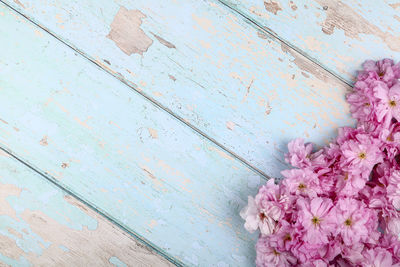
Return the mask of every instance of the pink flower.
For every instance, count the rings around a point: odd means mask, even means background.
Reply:
[[[389,90],[388,86],[382,82],[377,82],[374,87],[374,95],[377,99],[376,114],[378,122],[383,122],[388,127],[393,117],[398,121],[400,121],[400,84],[398,83],[394,84]]]
[[[364,244],[360,243],[356,243],[356,244],[349,246],[347,246],[344,244],[341,245],[341,251],[340,256],[343,260],[340,262],[343,264],[351,264],[349,265],[342,265],[345,266],[356,266],[363,262],[364,258],[364,256],[362,255],[364,247]]]
[[[283,187],[291,194],[296,195],[306,196],[313,197],[317,196],[317,194],[322,192],[319,185],[319,181],[318,177],[315,173],[310,170],[306,169],[292,169],[290,170],[286,170],[281,172],[285,178],[282,182]]]
[[[339,199],[335,207],[336,231],[342,238],[345,245],[350,246],[359,242],[369,240],[369,236],[371,232],[376,231],[377,227],[378,227],[377,222],[376,215],[372,210],[367,208],[363,202],[350,198],[346,198],[342,199]]]
[[[300,233],[296,227],[289,222],[285,220],[281,220],[278,225],[277,229],[275,233],[269,236],[269,241],[271,245],[272,246],[276,248],[280,251],[290,251],[294,245],[298,243],[302,238],[302,233]]]
[[[281,266],[283,267],[288,266],[292,266],[296,264],[297,260],[290,252],[284,251],[279,251],[275,248],[270,245],[269,238],[261,236],[259,239],[256,246],[257,257],[256,258],[256,267],[270,267]]]
[[[330,212],[333,206],[331,200],[327,198],[320,198],[318,197],[311,200],[300,198],[297,201],[297,205],[299,209],[298,221],[303,227],[305,231],[304,240],[312,244],[323,244],[328,243],[328,238],[332,232],[334,228],[334,223],[331,217],[332,216]]]
[[[288,147],[288,151],[289,151],[285,156],[285,161],[295,167],[301,168],[309,166],[311,163],[311,155],[313,147],[311,143],[306,145],[304,144],[304,140],[300,138],[299,138],[289,142]]]
[[[348,170],[344,170],[344,173],[337,175],[336,184],[336,192],[338,196],[343,197],[348,197],[357,195],[360,190],[363,189],[367,181],[368,177],[362,173],[352,173],[352,172]]]
[[[400,237],[400,218],[393,217],[389,217],[388,219],[387,217],[385,233],[388,233],[395,236]]]
[[[381,150],[386,152],[387,157],[390,161],[394,159],[397,154],[399,153],[400,135],[400,123],[394,123],[388,128],[384,128],[379,131],[378,136],[382,143]]]
[[[342,166],[346,165],[353,169],[353,173],[358,172],[360,173],[365,171],[367,172],[371,171],[372,167],[383,160],[383,155],[379,148],[380,142],[366,134],[357,134],[354,139],[347,140],[341,145],[341,149],[343,154],[344,160]]]
[[[315,259],[317,260],[310,260],[309,262],[298,265],[301,267],[330,267],[329,262],[325,261],[327,260],[319,259]]]
[[[270,179],[267,184],[263,186],[259,189],[259,193],[256,195],[255,200],[256,204],[264,215],[265,216],[271,218],[275,221],[279,221],[284,216],[287,209],[290,204],[290,198],[285,195],[285,192],[281,193],[280,187],[274,183],[274,179]]]
[[[272,218],[267,216],[259,209],[254,200],[250,195],[248,198],[248,205],[240,211],[240,216],[246,221],[244,226],[246,230],[252,233],[258,229],[260,229],[260,232],[265,235],[268,235],[274,232],[276,223]]]
[[[357,82],[354,87],[353,91],[346,95],[347,100],[350,105],[350,111],[353,117],[354,118],[361,122],[371,121],[375,119],[375,109],[376,101],[371,88],[364,82]]]
[[[395,209],[400,210],[400,171],[394,171],[389,177],[388,179],[387,194],[389,201],[391,202]]]
[[[383,267],[396,266],[400,266],[399,264],[393,264],[393,261],[391,253],[384,249],[379,247],[376,247],[376,248],[365,250],[363,254],[364,258],[364,262],[362,264],[363,267]]]
[[[369,240],[369,236],[371,232],[376,231],[377,227],[377,221],[376,214],[370,209],[366,207],[364,203],[355,199],[349,198],[345,198],[343,199],[339,199],[334,209],[335,214],[334,217],[336,221],[336,234],[339,234],[342,238],[345,245],[350,246],[363,241]]]
[[[288,144],[288,152],[285,156],[285,161],[295,167],[300,168],[305,168],[310,167],[316,169],[321,167],[326,164],[323,154],[321,150],[315,153],[312,153],[313,147],[312,143],[305,144],[303,139],[299,138],[292,141]]]
[[[366,80],[371,79],[383,81],[390,84],[400,77],[400,73],[399,64],[394,64],[393,60],[389,59],[384,59],[379,61],[367,60],[363,65],[364,71],[360,72],[358,76],[358,80]]]
[[[380,247],[384,248],[385,249],[392,254],[392,258],[397,262],[400,262],[400,241],[398,236],[394,236],[390,234],[384,234],[380,241]]]

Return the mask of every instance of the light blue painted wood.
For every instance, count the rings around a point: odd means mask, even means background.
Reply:
[[[45,175],[92,205],[131,231],[139,235],[178,260],[188,265],[210,266],[215,265],[252,266],[254,261],[254,243],[256,235],[250,235],[243,229],[243,222],[238,214],[247,199],[247,195],[254,193],[262,178],[209,141],[136,93],[122,83],[35,26],[0,4],[0,44],[4,52],[0,58],[0,145],[40,171]]]
[[[352,0],[333,1],[327,0],[312,0],[294,1],[272,0],[220,0],[245,16],[255,21],[268,31],[303,51],[322,65],[350,83],[363,62],[368,59],[394,58],[397,62],[400,57],[400,3],[395,0],[374,1]]]
[[[258,31],[217,1],[176,0],[155,1],[143,0],[91,1],[49,0],[45,2],[30,0],[4,1],[47,29],[122,80],[153,99],[265,174],[277,177],[286,166],[282,161],[282,154],[288,141],[296,137],[303,137],[320,145],[336,134],[336,127],[352,124],[344,98],[347,86],[278,41]],[[325,52],[327,56],[333,54]]]
[[[140,244],[121,230],[117,228],[104,218],[92,211],[88,207],[49,182],[26,166],[2,151],[0,151],[0,266],[13,266],[17,267],[30,266],[173,266],[169,262]]]

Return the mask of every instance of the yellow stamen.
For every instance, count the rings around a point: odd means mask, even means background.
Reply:
[[[301,182],[298,186],[299,191],[300,190],[302,190],[306,189],[306,185],[302,183]]]
[[[347,226],[351,226],[352,224],[352,220],[349,218],[345,220],[344,224]]]
[[[390,100],[392,101],[389,101],[389,106],[391,107],[395,107],[396,106],[396,102],[394,100]]]
[[[284,236],[284,241],[291,241],[292,239],[289,233]]]
[[[366,157],[366,153],[364,152],[362,152],[358,154],[358,157],[361,159],[365,159]]]
[[[318,217],[314,216],[311,221],[312,221],[312,222],[315,226],[320,224],[321,221],[320,220]]]

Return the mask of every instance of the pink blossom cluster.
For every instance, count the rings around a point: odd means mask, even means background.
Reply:
[[[262,186],[255,197],[248,196],[248,205],[240,212],[245,221],[245,228],[252,233],[259,229],[260,233],[256,248],[256,266],[400,266],[400,97],[400,65],[388,59],[379,61],[366,61],[358,75],[354,88],[347,96],[352,115],[357,121],[357,128],[347,127],[340,128],[336,139],[318,151],[313,151],[313,144],[305,144],[302,139],[297,139],[289,143],[285,160],[295,168],[282,171],[284,178],[278,185],[272,179]]]

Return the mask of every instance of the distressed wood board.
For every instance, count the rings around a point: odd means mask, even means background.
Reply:
[[[107,220],[96,213],[78,200],[44,179],[38,174],[3,151],[0,151],[0,266],[47,266],[173,266],[170,262],[153,252]]]
[[[391,58],[398,60],[400,56],[400,2],[396,0],[368,1],[358,0],[344,0],[340,1],[322,0],[304,0],[300,1],[290,0],[219,0],[244,15],[248,19],[252,20],[269,32],[302,51],[321,65],[334,73],[350,84],[353,82],[356,71],[366,59],[374,59]]]
[[[0,143],[2,147],[94,207],[175,260],[179,264],[209,266],[252,265],[254,261],[254,244],[256,236],[248,234],[243,227],[243,222],[238,213],[247,200],[247,195],[253,194],[263,178],[214,144],[110,75],[5,6],[0,4],[0,43],[5,52],[0,59]]]
[[[41,1],[27,0],[2,0],[65,42],[116,77],[160,104],[172,114],[180,118],[266,176],[280,177],[280,171],[287,167],[282,160],[287,142],[296,137],[301,136],[320,145],[335,135],[337,127],[352,124],[344,98],[348,86],[279,41],[258,30],[217,1],[174,0],[158,1],[139,0],[95,1],[84,0],[78,1],[54,0]]]

